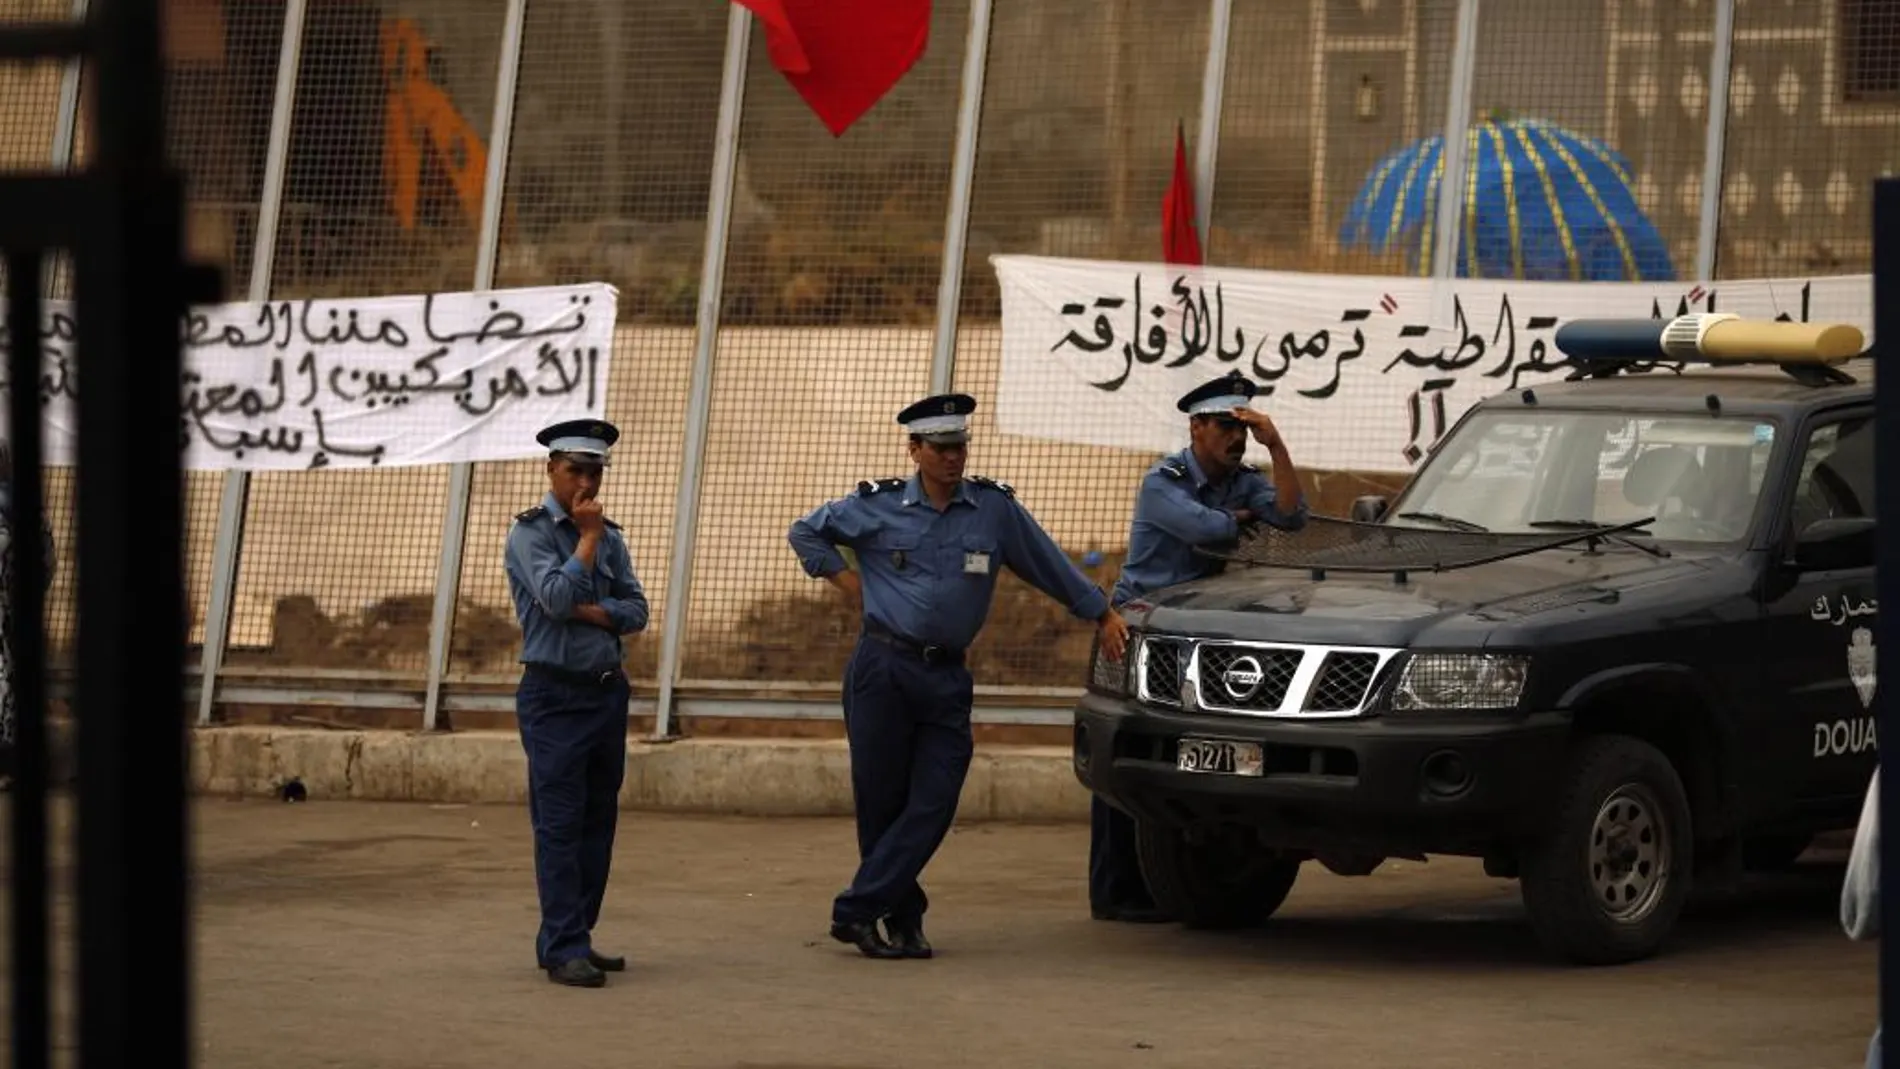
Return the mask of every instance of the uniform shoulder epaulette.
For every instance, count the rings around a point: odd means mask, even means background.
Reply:
[[[1255,465],[1249,462],[1242,460],[1238,466],[1238,470],[1242,472],[1258,472],[1260,469]]]
[[[1188,473],[1186,466],[1176,461],[1162,461],[1156,465],[1156,470],[1172,478],[1179,479],[1187,477]]]
[[[543,505],[537,505],[514,515],[514,519],[521,522],[531,521],[547,514],[547,508]]]
[[[620,525],[614,521],[605,517],[602,517],[603,524],[608,528],[618,531],[622,529]]]
[[[967,478],[969,482],[997,490],[1008,496],[1015,497],[1015,490],[1008,484],[987,476],[974,475]]]
[[[906,480],[899,478],[884,478],[873,480],[865,480],[860,482],[857,487],[857,495],[862,496],[869,496],[882,491],[894,491],[903,488],[906,484]]]

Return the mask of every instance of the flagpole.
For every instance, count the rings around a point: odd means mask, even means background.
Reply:
[[[972,0],[962,74],[952,172],[945,226],[930,377],[931,394],[947,393],[952,387],[957,336],[977,142],[985,82],[992,11],[992,0]]]
[[[515,119],[525,26],[526,0],[508,0],[505,9],[494,104],[491,116],[472,289],[478,292],[492,289],[498,257],[513,124]],[[423,731],[436,732],[446,719],[441,716],[444,680],[449,668],[451,641],[461,580],[473,483],[473,462],[451,464],[438,551],[437,574],[432,600],[424,694]]]
[[[1723,167],[1724,163],[1731,63],[1733,54],[1734,0],[1716,0],[1709,78],[1709,89],[1704,148],[1705,154],[1701,183],[1694,280],[1707,283],[1712,280],[1716,257]]]
[[[653,734],[655,741],[672,737],[674,694],[688,609],[707,432],[710,417],[712,368],[717,339],[732,207],[751,29],[751,12],[741,3],[731,3],[728,10],[727,34],[712,164],[684,442],[675,499],[674,525],[663,615]]]
[[[1442,175],[1435,212],[1431,272],[1433,279],[1448,280],[1455,277],[1460,216],[1468,162],[1466,149],[1467,135],[1470,125],[1471,97],[1475,68],[1479,10],[1479,0],[1460,0],[1457,10],[1453,56],[1441,155]]]
[[[1199,234],[1204,258],[1211,258],[1211,215],[1223,113],[1225,77],[1230,43],[1233,0],[1211,0],[1208,46],[1204,68],[1199,127],[1196,146],[1195,181],[1196,227]]]

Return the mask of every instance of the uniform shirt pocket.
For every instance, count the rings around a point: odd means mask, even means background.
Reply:
[[[878,532],[867,542],[861,554],[865,559],[861,566],[884,569],[899,575],[913,574],[926,566],[927,562],[919,551],[922,543],[919,535],[912,533],[886,529]]]
[[[994,536],[978,533],[967,533],[953,543],[950,563],[954,572],[973,578],[987,579],[995,576],[1002,563],[997,540]]]

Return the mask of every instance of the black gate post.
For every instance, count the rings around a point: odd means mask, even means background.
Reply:
[[[47,915],[46,746],[44,672],[43,604],[45,561],[39,550],[38,517],[44,514],[38,389],[9,390],[10,461],[15,539],[24,531],[30,551],[16,550],[9,595],[15,620],[21,622],[10,637],[10,653],[16,663],[12,681],[16,706],[12,835],[11,925],[14,1067],[46,1065],[50,1038]],[[32,383],[38,380],[42,349],[39,331],[21,326],[41,322],[42,256],[37,248],[12,248],[6,257],[9,345],[6,382]]]
[[[0,175],[0,242],[8,267],[8,412],[13,454],[14,658],[18,736],[14,806],[12,1066],[45,1067],[49,1057],[44,650],[41,463],[40,286],[42,256],[61,249],[71,252],[75,271],[78,636],[76,673],[78,856],[78,1065],[83,1069],[125,1066],[183,1067],[191,1063],[187,713],[182,700],[185,635],[179,408],[182,318],[188,304],[218,299],[217,275],[183,262],[183,185],[166,156],[159,0],[92,0],[85,22],[0,28],[0,61],[82,57],[91,80],[91,161],[82,172]]]
[[[1900,1056],[1893,1052],[1900,1033],[1888,1037],[1883,1024],[1900,1024],[1900,956],[1892,942],[1900,936],[1900,897],[1890,886],[1900,871],[1900,785],[1884,775],[1877,816],[1881,834],[1877,862],[1880,875],[1879,1021],[1882,1026],[1882,1069],[1900,1069]],[[1891,362],[1900,351],[1900,179],[1887,178],[1874,183],[1873,348],[1876,363]],[[1884,511],[1884,505],[1900,501],[1900,386],[1882,386],[1878,373],[1875,382],[1876,418],[1876,517]],[[1880,536],[1877,563],[1877,599],[1900,612],[1900,527],[1890,523]],[[1892,611],[1877,615],[1878,646],[1876,675],[1900,682],[1900,617]],[[1877,689],[1876,738],[1887,746],[1900,737],[1900,709],[1893,690]]]

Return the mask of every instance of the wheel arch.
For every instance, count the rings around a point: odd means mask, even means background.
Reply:
[[[1656,746],[1677,770],[1688,796],[1696,841],[1711,842],[1733,833],[1733,815],[1739,811],[1736,778],[1740,744],[1734,723],[1719,714],[1720,701],[1702,674],[1682,664],[1646,663],[1613,667],[1579,680],[1564,692],[1558,707],[1569,714],[1579,735],[1621,734],[1637,738]]]

